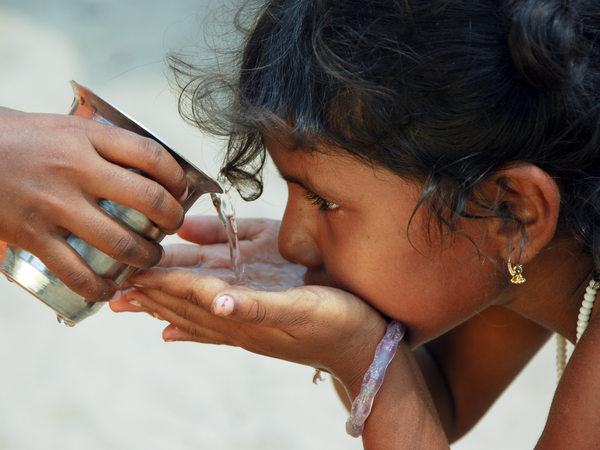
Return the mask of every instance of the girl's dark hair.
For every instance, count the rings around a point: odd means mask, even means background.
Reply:
[[[175,53],[170,55],[171,68],[181,89],[180,110],[183,116],[204,131],[229,138],[223,173],[246,198],[254,198],[262,192],[261,171],[265,161],[264,132],[279,135],[294,149],[319,152],[319,148],[340,148],[363,161],[384,167],[423,186],[420,205],[428,205],[442,227],[452,231],[474,202],[484,202],[494,215],[508,221],[507,208],[484,199],[480,183],[498,170],[518,161],[537,165],[558,180],[562,201],[561,219],[600,263],[600,122],[599,58],[597,44],[600,9],[594,0],[268,0],[259,5],[247,3],[236,16],[237,29],[243,34],[243,44],[230,73],[208,74]]]

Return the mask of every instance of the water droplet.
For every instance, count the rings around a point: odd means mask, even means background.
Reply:
[[[313,379],[313,383],[318,386],[320,386],[326,379],[324,375],[323,371],[319,370],[320,369],[315,369],[315,373]]]
[[[57,315],[57,320],[59,324],[64,325],[69,328],[75,326],[75,322],[70,321],[59,315]]]

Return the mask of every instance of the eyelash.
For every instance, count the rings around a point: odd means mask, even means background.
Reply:
[[[324,213],[328,213],[333,212],[339,208],[339,205],[328,201],[317,195],[311,192],[307,191],[305,195],[307,199],[311,201],[313,205],[317,206],[320,212]]]

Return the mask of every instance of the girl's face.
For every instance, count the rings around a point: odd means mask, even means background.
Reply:
[[[493,255],[494,250],[485,240],[484,221],[466,221],[463,229],[477,245],[479,253],[472,242],[460,233],[441,241],[436,233],[436,224],[432,224],[430,236],[427,230],[427,215],[420,209],[410,221],[420,194],[420,187],[378,167],[372,167],[344,154],[307,153],[302,151],[290,152],[273,139],[265,139],[269,153],[281,174],[288,184],[289,196],[279,235],[279,250],[284,258],[307,267],[306,284],[330,285],[354,293],[385,315],[406,322],[409,332],[408,340],[413,348],[423,344],[457,325],[492,303],[501,284],[493,281],[497,274],[496,266],[483,255]]]

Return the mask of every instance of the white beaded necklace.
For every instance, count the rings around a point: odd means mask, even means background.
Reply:
[[[598,290],[600,289],[600,274],[595,271],[586,290],[578,316],[577,326],[576,345],[585,331],[587,329]],[[567,361],[567,339],[557,333],[557,357],[556,361],[558,378],[559,382],[565,368]]]

